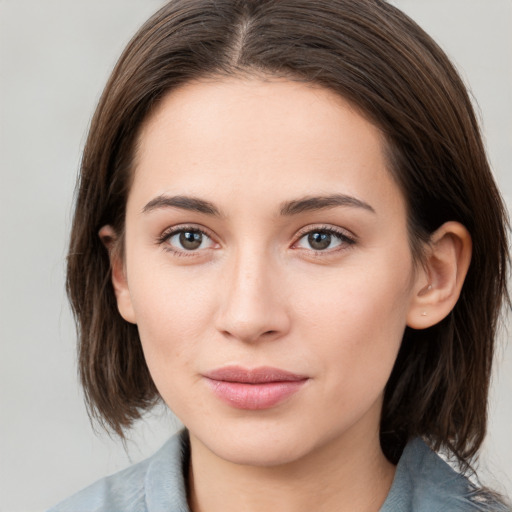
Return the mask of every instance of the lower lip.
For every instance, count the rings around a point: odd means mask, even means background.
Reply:
[[[271,408],[283,402],[300,390],[305,383],[307,379],[292,381],[281,381],[262,383],[245,383],[221,381],[212,379],[206,379],[208,384],[216,396],[233,407],[235,408],[249,410],[259,410]]]

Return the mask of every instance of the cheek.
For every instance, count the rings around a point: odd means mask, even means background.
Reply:
[[[375,330],[380,331],[389,327],[395,330],[395,323],[404,324],[410,296],[410,279],[407,270],[403,272],[393,268],[393,265],[385,265],[381,264],[373,268],[362,265],[358,268],[354,266],[332,272],[320,280],[303,280],[299,289],[295,294],[298,316],[310,322],[313,326],[339,329],[340,336],[349,331],[354,334]]]
[[[211,319],[213,315],[213,307],[211,303],[211,286],[195,276],[185,273],[175,273],[168,267],[146,264],[139,268],[146,269],[131,276],[130,289],[140,337],[143,349],[148,366],[157,386],[160,380],[169,380],[169,375],[189,370],[191,364],[197,356],[201,347],[200,341],[204,336],[205,330],[211,329]]]
[[[311,357],[316,359],[322,372],[329,377],[328,384],[334,393],[341,385],[352,392],[340,395],[340,400],[359,396],[371,387],[373,394],[382,391],[388,379],[399,349],[405,327],[410,296],[411,276],[405,257],[402,268],[396,266],[392,259],[380,261],[378,265],[364,265],[344,269],[332,275],[321,287],[305,286],[300,294],[299,315],[300,332],[310,341]]]

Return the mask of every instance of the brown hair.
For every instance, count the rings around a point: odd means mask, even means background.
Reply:
[[[437,325],[421,332],[407,328],[398,357],[386,389],[381,422],[381,443],[387,458],[396,462],[406,441],[420,435],[435,448],[449,448],[465,466],[474,458],[485,436],[488,388],[500,305],[507,296],[506,283],[508,263],[506,214],[488,164],[470,99],[455,69],[437,44],[405,14],[382,0],[175,0],[165,5],[140,30],[126,48],[112,74],[94,115],[83,157],[68,259],[67,288],[79,330],[79,370],[90,413],[119,434],[160,398],[145,363],[136,326],[127,323],[119,316],[111,283],[109,257],[98,236],[98,229],[108,223],[122,236],[126,205],[139,127],[165,94],[182,84],[208,76],[251,74],[279,76],[325,86],[347,99],[381,129],[386,138],[391,171],[402,189],[408,205],[411,248],[417,257],[421,245],[444,221],[455,220],[467,227],[473,240],[473,258],[459,301],[449,316]]]

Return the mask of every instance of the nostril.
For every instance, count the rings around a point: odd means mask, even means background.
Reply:
[[[288,331],[290,322],[287,305],[271,286],[272,280],[268,277],[263,280],[261,271],[254,274],[249,283],[247,279],[247,275],[240,271],[233,278],[233,282],[228,284],[220,296],[216,313],[215,326],[217,331],[223,333],[224,337],[251,343],[261,340],[269,341],[278,339]]]

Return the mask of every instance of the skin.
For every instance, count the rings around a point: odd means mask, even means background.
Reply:
[[[127,321],[137,324],[148,367],[162,398],[190,430],[192,452],[189,499],[193,511],[266,510],[277,503],[283,511],[338,510],[378,511],[390,489],[395,469],[385,458],[379,445],[379,422],[384,388],[392,369],[406,324],[419,329],[437,322],[448,313],[458,297],[470,256],[470,239],[463,227],[449,222],[434,235],[423,266],[414,264],[408,237],[405,199],[386,166],[383,135],[339,96],[324,89],[290,81],[230,78],[192,83],[170,93],[145,123],[140,136],[134,179],[127,203],[124,261],[112,250],[113,280],[120,312]],[[269,365],[307,378],[300,390],[275,406],[261,410],[238,409],[218,399],[206,382],[205,373],[231,364],[250,369]],[[336,195],[345,197],[344,203],[291,212],[297,200]],[[199,197],[219,214],[190,208],[191,202],[171,206],[168,197]],[[183,247],[179,229],[204,231],[198,248]],[[308,235],[327,236],[327,247],[315,250]],[[107,225],[99,233],[105,241],[117,238]]]

